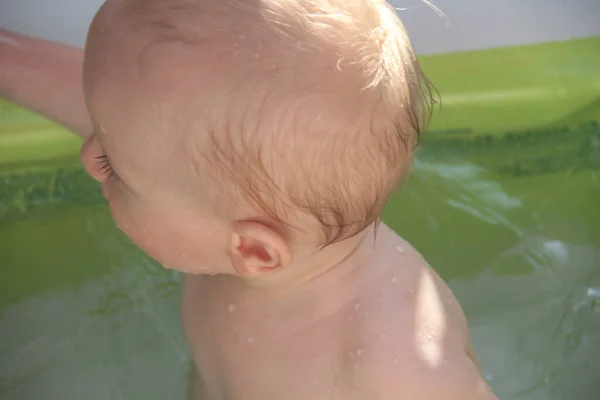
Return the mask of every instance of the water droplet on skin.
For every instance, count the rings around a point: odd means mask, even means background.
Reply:
[[[250,337],[249,338],[248,336],[247,341],[249,344],[253,344],[254,342],[254,338]]]
[[[406,251],[405,250],[402,246],[397,246],[396,249],[397,252],[401,254],[402,254]]]
[[[333,392],[342,392],[342,389],[334,385],[330,390]]]
[[[394,357],[393,361],[396,365],[397,364],[399,363],[399,359],[396,357]]]
[[[360,307],[361,306],[360,303],[356,303],[354,307],[355,310],[358,310]]]
[[[228,310],[230,312],[231,312],[235,311],[236,307],[236,305],[232,303],[230,305],[229,303]]]
[[[383,332],[380,336],[382,340],[385,340],[387,338],[387,334],[384,333]]]
[[[359,358],[363,356],[364,354],[364,349],[360,348],[356,350],[356,354]]]
[[[427,335],[426,339],[428,340],[426,341],[431,341],[433,340],[433,336],[431,335]]]
[[[393,276],[395,277],[392,277],[391,282],[392,283],[394,284],[397,283],[398,280],[397,277]]]

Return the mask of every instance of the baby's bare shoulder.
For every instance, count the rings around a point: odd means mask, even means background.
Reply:
[[[429,348],[431,343],[437,343],[443,341],[454,344],[463,344],[469,342],[469,336],[466,318],[461,307],[449,286],[445,283],[419,252],[406,241],[392,233],[381,245],[374,260],[373,270],[377,271],[376,283],[371,292],[371,296],[375,296],[375,292],[379,290],[379,298],[382,302],[377,309],[384,319],[390,321],[398,321],[397,328],[403,330],[404,335],[410,334],[416,338],[418,343]]]
[[[391,246],[388,254],[383,251],[379,266],[385,272],[378,279],[378,296],[373,289],[373,297],[380,300],[371,302],[375,317],[369,322],[377,328],[370,330],[371,339],[364,353],[366,357],[362,376],[365,381],[363,387],[379,388],[369,398],[391,399],[404,398],[428,400],[432,399],[489,400],[496,399],[488,387],[472,348],[465,316],[457,300],[448,286],[411,245],[397,237],[395,246]]]

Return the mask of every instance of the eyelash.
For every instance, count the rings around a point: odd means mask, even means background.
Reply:
[[[106,154],[104,154],[97,157],[96,158],[97,161],[100,167],[100,171],[108,175],[109,178],[113,177],[115,174],[113,169],[110,164],[110,163]]]

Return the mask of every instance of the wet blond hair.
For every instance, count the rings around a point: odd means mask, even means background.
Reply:
[[[309,229],[299,223],[305,215],[312,220],[322,246],[354,236],[377,221],[388,198],[408,173],[414,149],[429,117],[432,101],[431,87],[420,69],[409,39],[394,9],[382,0],[129,0],[131,10],[137,20],[154,29],[153,44],[179,43],[203,55],[204,64],[197,67],[211,76],[200,95],[208,99],[197,110],[193,132],[206,131],[209,135],[191,134],[186,148],[197,175],[221,186],[213,204],[224,212],[235,210],[241,203],[250,204],[259,216],[302,230]],[[145,48],[139,56],[145,58]]]

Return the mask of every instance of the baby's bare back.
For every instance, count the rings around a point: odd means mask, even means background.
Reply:
[[[472,350],[465,318],[453,294],[416,251],[387,228],[383,226],[378,234],[375,252],[370,264],[322,278],[324,283],[299,293],[297,299],[284,298],[269,305],[244,300],[237,295],[228,277],[186,277],[184,283],[183,312],[184,325],[196,368],[193,374],[194,399],[211,400],[307,400],[350,400],[403,399],[486,400],[495,399],[483,378]]]

